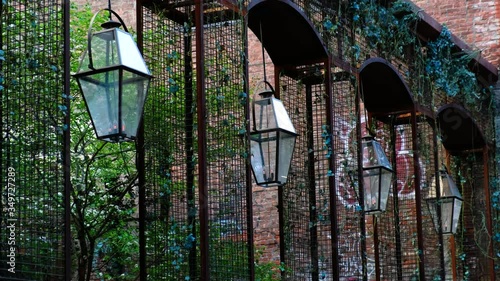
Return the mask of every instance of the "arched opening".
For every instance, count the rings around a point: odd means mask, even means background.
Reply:
[[[414,101],[410,91],[407,85],[395,67],[384,59],[380,58],[370,58],[364,62],[359,71],[361,83],[361,99],[363,100],[365,108],[371,113],[375,115],[388,115],[406,113],[411,111],[414,107]]]
[[[447,104],[438,109],[437,114],[442,143],[449,153],[453,155],[465,151],[483,148],[486,144],[483,134],[470,114],[461,106],[457,104]]]
[[[328,57],[328,52],[319,35],[312,24],[304,13],[294,4],[290,1],[286,0],[256,0],[249,3],[247,18],[248,22],[248,26],[255,34],[263,44],[274,64],[279,66],[286,65],[302,65],[323,60]]]

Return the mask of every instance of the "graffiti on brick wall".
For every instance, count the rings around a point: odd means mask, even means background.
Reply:
[[[341,273],[341,277],[347,278],[356,278],[356,276],[363,276],[363,271],[362,252],[360,243],[361,239],[359,231],[358,233],[354,233],[343,238],[340,242],[339,248],[341,255],[339,262],[339,270]],[[367,275],[369,280],[371,280],[370,276],[371,277],[375,275],[375,260],[367,257]],[[357,279],[352,279],[352,280],[359,280]],[[351,280],[351,279],[346,279],[347,280]]]
[[[341,203],[350,208],[355,208],[359,206],[357,191],[358,186],[357,181],[353,175],[358,172],[355,170],[356,164],[356,143],[352,141],[356,139],[356,122],[339,118],[333,131],[336,133],[337,148],[341,148],[336,153],[336,163],[337,197]],[[396,169],[397,177],[394,177],[394,182],[397,186],[398,198],[405,198],[409,199],[414,198],[415,194],[414,185],[415,178],[413,164],[413,153],[411,139],[411,129],[405,130],[403,126],[395,130],[396,136]],[[377,136],[389,140],[389,132],[382,130],[377,130]],[[419,164],[420,171],[424,179],[426,174],[426,168],[420,159]],[[361,126],[365,131],[365,118],[361,117]],[[386,147],[386,152],[389,152],[388,144],[382,144]],[[366,135],[366,132],[361,133]]]

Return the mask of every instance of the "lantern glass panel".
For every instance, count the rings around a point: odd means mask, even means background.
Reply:
[[[98,138],[107,135],[111,135],[118,134],[119,103],[118,70],[113,71],[90,74],[79,78],[78,81],[82,92]]]
[[[288,175],[291,164],[292,157],[295,145],[296,135],[285,131],[278,132],[279,140],[278,146],[279,148],[279,157],[277,181],[281,184],[283,184],[287,182]]]
[[[255,122],[254,127],[256,131],[261,131],[269,129],[276,129],[277,127],[276,119],[275,114],[273,107],[272,98],[266,98],[256,101],[255,100],[254,112],[255,118]]]
[[[274,110],[275,114],[276,123],[277,127],[283,130],[288,131],[295,134],[296,133],[295,129],[283,104],[280,100],[273,97],[271,100],[272,100]]]
[[[454,201],[453,208],[453,215],[451,232],[454,233],[456,233],[458,226],[461,212],[462,202],[464,201],[455,199]]]
[[[277,145],[277,131],[272,131],[270,132],[261,133],[259,132],[253,132],[250,137],[251,153],[251,163],[257,184],[261,185],[268,182],[275,182],[276,164],[276,157],[277,153],[276,149]]]
[[[391,165],[381,145],[371,137],[368,137],[363,140],[362,146],[363,156],[363,177],[364,199],[364,205],[365,213],[375,214],[385,211],[392,181],[392,175],[393,173]]]
[[[149,71],[139,50],[136,46],[135,42],[130,34],[120,29],[116,29],[116,36],[119,42],[118,46],[119,50],[121,64],[137,71],[143,73],[149,74]]]
[[[141,120],[146,95],[149,85],[149,77],[145,77],[129,71],[125,70],[123,72],[122,89],[121,112],[122,129],[125,136],[135,136]]]
[[[445,171],[441,171],[439,177],[440,195],[438,199],[436,180],[434,180],[431,186],[431,190],[429,192],[428,198],[426,199],[429,211],[432,217],[437,232],[439,232],[439,226],[438,219],[441,218],[441,230],[444,235],[452,234],[456,233],[460,217],[462,202],[462,198],[459,191],[451,177]],[[438,215],[438,205],[440,209],[439,218]]]
[[[363,181],[364,193],[365,211],[369,213],[371,212],[384,211],[386,208],[390,188],[392,180],[392,171],[384,168],[373,168],[369,169],[365,169],[363,172]]]
[[[100,69],[111,66],[120,64],[119,54],[118,49],[116,38],[115,29],[110,29],[98,32],[92,34],[91,40],[92,56],[92,65],[94,69]],[[89,51],[90,50],[86,50],[80,64],[79,68],[79,72],[87,71],[91,70],[90,66]]]

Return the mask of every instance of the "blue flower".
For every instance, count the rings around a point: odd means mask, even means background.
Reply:
[[[333,23],[329,20],[327,19],[324,23],[323,25],[326,30],[329,30],[333,28]]]

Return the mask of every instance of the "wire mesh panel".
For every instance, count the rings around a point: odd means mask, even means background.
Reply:
[[[311,248],[318,245],[312,245],[311,236],[309,230],[312,222],[310,217],[311,203],[311,199],[309,193],[311,186],[307,176],[308,172],[307,165],[308,161],[307,154],[308,149],[307,142],[307,127],[306,90],[304,85],[299,85],[297,80],[287,77],[282,77],[280,82],[282,91],[280,97],[284,104],[299,136],[297,138],[287,185],[279,188],[283,188],[284,236],[285,240],[279,242],[284,243],[285,255],[281,260],[287,265],[287,280],[310,280],[314,266],[311,260]]]
[[[219,4],[212,3],[205,7],[205,23],[203,27],[205,68],[206,122],[206,128],[197,128],[201,130],[206,129],[207,143],[207,178],[209,242],[209,267],[211,280],[250,280],[250,262],[249,258],[251,243],[248,239],[248,232],[254,231],[248,228],[248,222],[253,219],[247,215],[248,200],[246,174],[247,168],[246,163],[249,156],[242,138],[247,129],[245,109],[248,101],[246,87],[246,57],[245,53],[246,31],[245,21],[242,15]]]
[[[455,181],[459,187],[463,200],[462,216],[457,233],[455,237],[456,254],[458,258],[457,268],[459,276],[473,280],[490,280],[488,273],[488,256],[490,244],[490,240],[487,228],[487,217],[483,208],[477,208],[485,205],[484,182],[484,172],[483,157],[480,152],[476,154],[465,154],[461,156],[453,157],[454,175]]]
[[[400,137],[396,138],[395,145],[397,149],[396,155],[400,156],[396,158],[395,168],[396,174],[396,184],[398,188],[398,196],[397,201],[398,208],[397,213],[399,214],[401,255],[401,272],[402,280],[410,280],[413,278],[418,278],[418,243],[416,219],[415,188],[415,177],[412,138],[412,130],[410,124],[403,124],[394,126],[394,130],[399,133]]]
[[[338,243],[339,258],[338,263],[339,276],[342,278],[362,278],[364,271],[363,254],[366,250],[362,242],[365,235],[362,230],[360,223],[364,218],[360,204],[359,197],[358,172],[358,150],[357,133],[356,96],[355,92],[356,88],[353,83],[351,75],[335,68],[333,71],[334,75],[333,84],[333,94],[335,98],[333,103],[334,123],[332,132],[333,136],[333,143],[332,152],[335,156],[336,170],[334,175],[336,176],[336,208],[338,224],[336,234],[339,238]],[[369,276],[374,276],[374,260],[370,258],[370,262],[366,264],[366,271]],[[365,119],[361,122],[364,126]]]
[[[63,246],[64,212],[63,198],[64,186],[62,153],[64,149],[63,134],[68,128],[64,120],[68,110],[65,100],[70,95],[64,92],[64,69],[63,54],[64,36],[62,27],[64,22],[62,1],[3,1],[0,5],[1,13],[0,42],[0,78],[2,143],[1,144],[1,186],[0,271],[0,280],[64,280],[64,250]]]
[[[429,193],[437,172],[436,161],[438,166],[444,164],[444,159],[435,159],[441,155],[436,155],[437,149],[434,144],[435,133],[431,125],[423,119],[417,124],[418,132],[418,145],[420,177],[421,200],[422,220],[422,230],[424,242],[423,252],[425,260],[425,276],[430,280],[439,279],[444,268],[444,262],[442,253],[443,249],[436,227],[426,202],[429,197]]]
[[[380,274],[382,280],[401,280],[402,255],[401,248],[401,236],[398,212],[399,184],[394,175],[385,212],[376,216],[375,225],[371,226],[367,223],[367,233],[372,233],[376,230],[376,237],[375,241],[379,256],[372,258],[378,259],[378,263]],[[393,129],[393,124],[383,124],[377,121],[377,136],[383,146],[388,157],[392,163],[397,162],[400,150],[396,146],[396,140],[401,137],[401,132]],[[394,169],[397,173],[396,165],[392,164]],[[374,275],[368,276],[373,279]]]
[[[286,265],[287,277],[291,280],[326,280],[333,278],[332,241],[332,228],[330,210],[330,203],[329,162],[332,158],[331,143],[332,139],[326,113],[327,93],[321,71],[324,66],[319,64],[301,68],[306,77],[299,77],[298,81],[289,77],[281,77],[281,96],[285,103],[294,124],[299,134],[294,155],[289,183],[283,187],[284,223],[284,261]]]
[[[248,190],[246,178],[248,156],[242,136],[246,131],[246,119],[247,95],[246,91],[245,42],[246,31],[242,15],[217,4],[210,4],[205,7],[203,26],[196,27],[193,15],[194,5],[178,2],[166,7],[152,4],[144,10],[145,55],[155,76],[145,112],[145,133],[147,157],[147,202],[148,274],[152,280],[197,280],[200,276],[200,266],[209,267],[211,280],[246,280],[250,278],[251,254],[251,245],[248,241],[248,221],[247,210]],[[204,85],[205,93],[200,93],[195,86],[196,80],[195,53],[198,49],[195,45],[195,28],[203,28]],[[208,214],[208,265],[202,265],[200,258],[200,226],[199,208],[207,208]],[[207,194],[203,201],[207,206],[199,206],[199,170],[204,169]],[[202,96],[206,102],[204,106],[207,114],[201,124],[197,118],[197,100]],[[206,144],[206,158],[203,163],[198,163],[198,148]],[[198,134],[206,135],[207,143],[199,144]]]
[[[190,5],[176,9],[186,17],[182,18],[169,18],[153,7],[143,9],[144,33],[144,56],[154,76],[150,88],[144,115],[146,162],[146,224],[147,272],[151,280],[196,280],[199,273],[199,253],[197,249],[198,240],[197,199],[195,190],[196,172],[196,160],[195,155],[196,145],[195,128],[196,124],[195,113],[195,91],[193,87],[193,63],[192,48],[193,36],[192,29],[194,19],[190,17]]]

